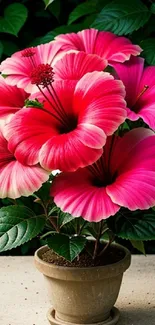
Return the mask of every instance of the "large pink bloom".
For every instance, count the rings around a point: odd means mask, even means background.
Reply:
[[[131,210],[142,209],[147,209],[155,205],[155,135],[150,129],[141,128],[130,131],[121,138],[114,136],[107,139],[103,155],[95,164],[79,170],[74,173],[61,173],[54,181],[51,188],[51,194],[54,198],[54,202],[65,212],[69,213],[76,217],[81,216],[87,220],[96,222],[109,217],[119,211],[120,207],[125,207]]]
[[[39,165],[34,166],[30,166],[24,165],[17,161],[16,159],[8,149],[8,144],[1,131],[0,132],[0,197],[3,198],[7,197],[15,199],[21,196],[28,196],[41,187],[42,183],[48,180],[49,175],[47,171],[43,170]]]
[[[51,86],[44,90],[46,98],[42,109],[32,108],[26,108],[16,113],[16,115],[6,127],[5,131],[5,135],[9,142],[9,149],[21,163],[32,165],[40,162],[43,167],[50,170],[58,169],[64,171],[73,171],[79,168],[91,164],[101,156],[107,135],[111,135],[126,118],[126,104],[124,100],[125,93],[122,82],[114,79],[109,73],[103,72],[93,72],[85,74],[79,81],[69,80],[61,80],[53,82]]]
[[[120,37],[110,32],[105,31],[105,32],[94,29],[87,29],[76,33],[65,34],[60,35],[55,38],[60,47],[60,51],[69,51],[74,50],[83,51],[90,54],[95,54],[99,56],[104,59],[108,60],[109,64],[113,64],[115,62],[123,62],[129,59],[131,55],[138,56],[142,50],[138,45],[133,45],[130,40],[124,37]]]
[[[60,47],[59,45],[54,42],[50,42],[50,43],[40,45],[36,47],[29,48],[15,53],[9,58],[8,58],[2,62],[0,66],[0,70],[2,74],[7,75],[6,79],[5,79],[8,84],[13,86],[17,84],[17,87],[25,89],[29,93],[37,91],[37,90],[36,86],[31,83],[31,76],[33,69],[38,67],[41,64],[47,64],[52,65],[54,59]]]
[[[28,98],[29,94],[24,91],[25,90],[20,89],[15,86],[11,86],[7,85],[4,78],[0,76],[0,124],[1,124],[7,120],[11,115],[16,113],[19,110],[25,105],[25,100]]]
[[[125,86],[126,90],[126,98],[128,109],[128,118],[133,121],[139,119],[137,118],[141,118],[155,131],[155,66],[144,68],[144,59],[140,58],[136,58],[132,57],[130,60],[122,64],[116,63],[115,62],[114,67],[118,76],[123,82]]]

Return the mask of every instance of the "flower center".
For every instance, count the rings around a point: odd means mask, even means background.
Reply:
[[[115,143],[115,139],[116,139],[115,135],[112,136],[107,138],[107,142],[105,146],[104,145],[104,150],[103,154],[97,162],[96,162],[92,165],[87,167],[90,172],[91,172],[92,176],[92,184],[93,186],[101,188],[101,187],[105,187],[115,182],[116,179],[118,175],[117,171],[112,171],[111,164],[112,154]]]
[[[60,134],[65,134],[70,132],[76,129],[78,122],[77,118],[75,117],[77,116],[71,116],[71,115],[67,117],[67,121],[68,120],[66,125],[62,125],[60,128]]]
[[[93,183],[94,186],[97,187],[102,188],[100,187],[105,187],[114,183],[117,177],[117,173],[113,174],[115,175],[111,175],[107,173],[106,173],[102,179],[102,177],[100,178],[98,177],[94,178]]]
[[[47,86],[51,85],[51,84],[54,80],[54,75],[53,68],[48,64],[40,64],[32,70],[30,78],[31,78],[31,82],[32,84],[36,84],[38,86],[43,86],[43,88],[47,87]]]

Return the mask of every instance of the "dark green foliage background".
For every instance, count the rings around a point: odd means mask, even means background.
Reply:
[[[146,58],[146,64],[155,65],[155,2],[151,0],[115,0],[111,1],[107,0],[54,0],[53,2],[49,0],[0,0],[0,60],[3,60],[13,53],[26,47],[35,46],[39,44],[48,42],[54,39],[55,36],[61,33],[76,32],[86,28],[94,27],[103,30],[108,30],[114,32],[119,35],[124,35],[130,39],[133,43],[138,44],[143,48],[142,56]],[[12,250],[8,254],[14,255],[25,254],[33,254],[35,250],[40,244],[40,240],[38,236],[20,247]],[[146,253],[155,253],[155,241],[151,241],[145,243]],[[23,199],[25,204],[39,215],[38,207],[34,206],[32,198]],[[0,207],[7,206],[13,203],[6,199],[0,201]],[[118,239],[118,241],[131,248],[130,243],[126,240]],[[155,214],[153,209],[151,214]],[[133,252],[137,252],[135,249]]]

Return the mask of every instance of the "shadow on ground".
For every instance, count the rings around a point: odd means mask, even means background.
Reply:
[[[121,313],[119,323],[118,321],[118,325],[155,325],[155,306],[150,306],[150,308],[143,309],[139,308],[128,308],[128,310],[120,310]]]

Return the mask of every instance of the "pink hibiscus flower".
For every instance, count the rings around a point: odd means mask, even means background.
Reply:
[[[109,217],[119,211],[120,207],[125,207],[131,210],[139,209],[143,210],[155,205],[155,135],[151,130],[143,128],[138,128],[128,132],[121,138],[114,136],[108,138],[102,157],[93,165],[79,170],[74,173],[63,173],[56,177],[51,188],[51,194],[54,198],[54,202],[65,212],[71,213],[74,217],[82,216],[85,220],[97,222]]]
[[[129,59],[131,55],[138,56],[142,50],[138,45],[133,45],[130,40],[124,37],[120,37],[110,32],[105,31],[100,31],[91,28],[81,31],[76,34],[76,33],[65,34],[59,35],[55,38],[56,42],[60,45],[60,51],[65,51],[65,52],[73,50],[83,51],[90,54],[95,54],[99,56],[104,59],[108,60],[109,64],[113,64],[113,62],[123,62]]]
[[[56,42],[51,42],[49,43],[40,45],[36,47],[28,48],[24,50],[15,53],[9,58],[8,58],[1,63],[0,68],[1,73],[7,76],[5,80],[8,84],[13,86],[17,84],[17,87],[22,88],[26,91],[30,93],[37,91],[37,87],[31,83],[31,77],[32,71],[40,65],[43,64],[47,64],[52,65],[54,59],[60,47]]]
[[[20,89],[15,86],[10,86],[6,84],[5,80],[1,75],[0,77],[0,124],[4,124],[5,121],[9,119],[11,115],[16,113],[19,110],[25,105],[25,100],[28,98],[29,94],[24,91],[25,90]]]
[[[64,171],[73,171],[79,168],[93,163],[101,156],[107,135],[111,135],[126,118],[126,104],[124,100],[125,93],[122,82],[114,79],[109,73],[103,72],[94,72],[88,73],[81,78],[78,82],[74,80],[58,80],[53,82],[52,70],[49,72],[49,65],[46,70],[44,65],[42,74],[36,70],[36,75],[34,75],[35,82],[42,84],[46,87],[42,92],[42,101],[45,100],[41,108],[26,108],[16,113],[16,115],[5,128],[5,135],[9,144],[9,149],[21,163],[31,165],[40,162],[43,168],[50,170],[58,169]]]
[[[17,161],[13,155],[8,149],[8,144],[1,131],[0,132],[0,197],[3,198],[9,197],[14,199],[23,196],[29,196],[41,187],[42,183],[48,180],[49,176],[47,171],[43,170],[39,165],[29,167],[31,166],[24,165]]]
[[[114,67],[118,76],[123,82],[125,86],[126,90],[126,98],[128,109],[128,118],[134,121],[141,118],[155,131],[155,66],[144,68],[144,59],[132,57],[130,60],[122,64],[116,63],[115,62]]]

